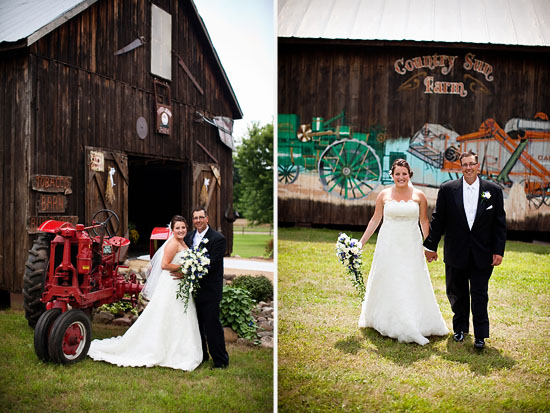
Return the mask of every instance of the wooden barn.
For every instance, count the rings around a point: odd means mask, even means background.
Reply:
[[[232,251],[233,181],[231,132],[233,120],[242,118],[241,109],[202,20],[192,0],[69,0],[61,2],[31,0],[24,2],[4,2],[0,7],[0,178],[2,185],[0,192],[0,291],[21,293],[25,263],[30,245],[40,223],[50,218],[89,225],[95,212],[104,208],[115,211],[120,218],[120,235],[128,237],[130,227],[137,231],[146,252],[152,228],[166,226],[174,214],[182,214],[189,219],[194,205],[207,206],[211,226],[226,235],[229,255]]]
[[[391,182],[388,171],[394,159],[401,157],[408,160],[414,170],[413,183],[425,191],[433,208],[439,184],[459,176],[458,152],[472,149],[478,153],[483,176],[500,184],[505,192],[509,229],[550,232],[550,34],[550,4],[536,0],[507,1],[485,0],[474,2],[451,0],[427,2],[418,0],[374,1],[351,0],[344,2],[333,0],[320,3],[313,0],[281,0],[278,4],[278,218],[280,225],[366,225],[372,214],[376,195]]]

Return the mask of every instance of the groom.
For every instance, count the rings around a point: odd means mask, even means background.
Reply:
[[[197,247],[202,244],[207,250],[210,256],[210,268],[207,275],[202,278],[199,282],[200,287],[195,298],[199,328],[201,335],[203,354],[203,362],[207,361],[210,353],[214,363],[214,368],[226,368],[229,364],[229,357],[225,345],[224,333],[219,316],[219,308],[222,297],[223,283],[223,260],[226,249],[226,241],[223,235],[209,227],[208,215],[204,207],[198,207],[193,210],[192,219],[195,230],[185,236],[184,241],[188,246]]]
[[[445,235],[444,246],[444,256],[446,280],[446,292],[454,314],[453,318],[454,340],[461,343],[469,330],[470,296],[474,331],[474,347],[480,349],[485,347],[485,338],[489,338],[489,322],[487,309],[488,301],[488,282],[494,267],[500,265],[504,254],[506,234],[506,224],[502,190],[495,183],[478,178],[479,166],[477,156],[473,151],[461,153],[460,158],[463,178],[447,182],[441,185],[438,194],[435,208],[433,212],[429,235],[424,242],[426,259],[430,262],[438,258],[437,247],[442,235]]]

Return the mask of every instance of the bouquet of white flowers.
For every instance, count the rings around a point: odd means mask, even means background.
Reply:
[[[188,308],[188,303],[191,296],[196,297],[196,294],[200,286],[198,281],[201,279],[207,274],[210,266],[210,260],[208,251],[200,245],[196,248],[189,248],[184,251],[181,260],[179,271],[183,276],[179,281],[178,288],[176,295],[178,299],[182,299],[185,305],[185,312]],[[207,240],[203,239],[201,244],[207,242]]]
[[[352,284],[358,291],[362,300],[365,293],[365,287],[361,268],[362,262],[361,258],[362,254],[361,243],[356,239],[351,239],[346,233],[340,233],[336,245],[336,254],[338,259],[346,268],[347,273],[350,277]]]

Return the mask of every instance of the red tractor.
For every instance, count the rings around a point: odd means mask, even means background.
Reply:
[[[40,360],[64,364],[74,363],[86,357],[91,341],[91,323],[90,318],[92,309],[105,304],[126,300],[136,305],[142,286],[137,280],[134,273],[127,280],[118,270],[127,266],[119,265],[120,251],[121,247],[128,245],[130,241],[122,237],[116,236],[120,224],[118,216],[111,210],[99,210],[93,217],[91,226],[87,227],[79,223],[75,227],[72,223],[50,220],[45,222],[38,228],[42,232],[34,242],[27,261],[23,287],[25,315],[30,326],[35,327],[34,338],[35,351]]]

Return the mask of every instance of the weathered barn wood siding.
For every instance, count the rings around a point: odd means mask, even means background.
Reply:
[[[371,127],[379,126],[385,129],[387,139],[412,137],[425,123],[435,123],[449,126],[460,134],[474,133],[487,118],[494,118],[504,129],[504,123],[513,117],[532,118],[538,112],[550,113],[550,50],[546,48],[525,48],[488,45],[440,44],[429,43],[337,41],[324,39],[306,39],[278,38],[278,114],[298,114],[301,124],[313,123],[311,118],[321,116],[326,120],[345,110],[345,123],[357,132],[367,132]],[[407,90],[401,87],[414,73],[403,76],[393,70],[396,60],[428,55],[440,55],[459,56],[460,60],[449,75],[443,76],[439,70],[432,71],[436,80],[463,81],[468,72],[463,66],[466,53],[473,53],[475,58],[492,64],[494,80],[483,82],[489,93],[475,93],[469,89],[467,97],[424,93],[422,79],[416,90]],[[298,197],[286,195],[278,200],[278,219],[280,223],[348,225],[351,219],[361,225],[366,225],[372,214],[370,208],[356,206],[353,201],[342,203],[338,198],[325,202],[310,198],[304,193]],[[538,230],[550,227],[550,217],[541,215],[524,220],[520,225],[523,230]]]
[[[386,44],[382,46],[335,44],[327,40],[322,44],[297,40],[279,39],[278,58],[278,113],[298,113],[304,123],[310,123],[314,116],[332,117],[345,109],[347,122],[357,131],[365,131],[374,124],[386,126],[389,138],[410,137],[427,121],[450,125],[457,131],[464,134],[476,131],[484,120],[492,117],[501,123],[513,117],[532,117],[538,112],[550,109],[550,63],[550,51],[546,48],[519,50],[491,47],[476,48],[472,46],[448,47],[441,46],[407,47]],[[491,95],[470,92],[464,99],[452,94],[440,95],[410,92],[397,90],[407,78],[393,71],[395,59],[437,54],[463,57],[467,53],[474,53],[476,58],[490,63],[494,69],[494,81],[486,83],[490,89]],[[457,64],[450,75],[440,76],[441,80],[451,80],[466,72]]]
[[[199,110],[209,117],[220,115],[240,119],[240,112],[225,82],[205,33],[189,1],[160,0],[152,2],[172,15],[172,50],[184,61],[205,94],[201,94],[178,63],[178,58],[172,55],[172,78],[170,82],[173,119],[171,136],[157,134],[153,77],[150,73],[151,29],[151,2],[144,0],[100,0],[24,50],[3,53],[0,59],[0,85],[3,89],[1,107],[12,109],[0,117],[0,130],[2,134],[0,180],[4,184],[0,194],[2,213],[0,244],[0,288],[16,292],[21,291],[24,266],[31,238],[26,231],[28,217],[36,214],[37,193],[30,188],[30,177],[36,174],[72,177],[72,190],[65,214],[77,216],[82,223],[85,218],[85,146],[123,152],[131,156],[178,162],[184,175],[183,181],[179,173],[175,182],[181,183],[182,210],[173,212],[190,215],[192,207],[192,163],[212,163],[215,157],[221,171],[221,209],[233,204],[232,152],[220,141],[217,129],[209,124],[195,122]],[[139,36],[145,37],[145,45],[119,56],[113,54]],[[232,251],[232,224],[223,219],[223,210],[220,228],[228,239],[228,253]],[[140,139],[136,131],[136,120],[143,116],[149,125],[146,139]],[[209,154],[198,145],[197,140],[205,147]]]
[[[16,53],[10,61],[0,59],[0,88],[4,91],[0,95],[0,107],[5,108],[0,114],[0,180],[2,184],[0,188],[0,208],[2,209],[0,217],[0,289],[19,289],[21,279],[19,274],[27,256],[28,242],[25,224],[28,205],[27,191],[29,179],[28,137],[32,126],[30,109],[31,101],[32,74],[29,70],[28,61],[24,54]]]
[[[82,147],[86,145],[122,151],[127,153],[206,163],[213,160],[195,143],[199,140],[219,162],[222,172],[231,171],[231,151],[221,143],[216,129],[210,125],[195,122],[197,109],[211,116],[214,114],[235,117],[236,113],[229,103],[230,97],[223,84],[209,46],[189,3],[174,1],[154,2],[173,16],[173,49],[184,61],[204,91],[204,96],[200,93],[179,65],[176,56],[172,60],[172,79],[169,83],[172,95],[173,129],[170,136],[155,133],[153,78],[150,74],[150,3],[145,1],[100,1],[31,47],[37,75],[37,130],[34,168],[42,173],[73,175],[74,162],[82,162]],[[224,206],[232,204],[232,175],[223,172],[222,198]],[[133,41],[138,35],[146,38],[146,44],[126,54],[115,56],[114,52]],[[140,115],[147,120],[149,129],[146,139],[138,139],[135,124]],[[83,164],[74,180],[74,187],[82,189]],[[74,213],[83,216],[83,205],[74,205]],[[191,168],[189,164],[187,183],[191,189]],[[231,234],[230,227],[224,222],[224,233]],[[84,202],[84,196],[74,197],[77,203]],[[57,136],[46,136],[48,131],[56,132]],[[51,164],[52,157],[59,159],[56,165]]]

